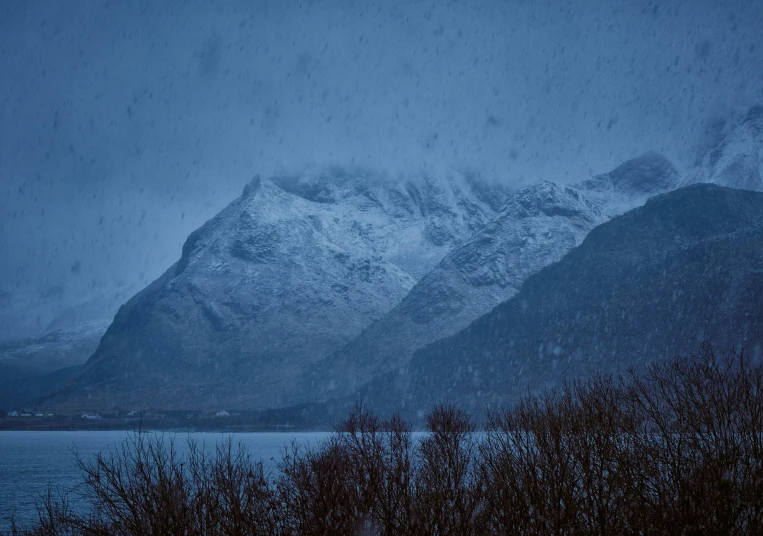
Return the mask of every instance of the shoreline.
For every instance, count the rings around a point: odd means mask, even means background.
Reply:
[[[206,422],[182,423],[172,419],[104,419],[94,420],[61,417],[55,418],[29,418],[13,417],[0,420],[0,432],[11,431],[15,432],[32,431],[41,432],[74,431],[90,432],[111,431],[123,431],[127,432],[142,431],[182,433],[208,432],[215,433],[238,433],[275,432],[291,433],[312,432],[332,432],[334,427],[326,425],[316,425],[312,426],[304,424],[235,422],[221,423],[218,418],[215,422]]]

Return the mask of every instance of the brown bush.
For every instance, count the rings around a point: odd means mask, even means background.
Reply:
[[[544,534],[576,533],[595,534],[621,534],[627,532],[623,517],[630,483],[626,472],[621,471],[623,453],[629,447],[624,427],[628,420],[620,411],[621,393],[610,378],[599,377],[586,383],[576,384],[561,391],[523,400],[516,408],[489,417],[487,434],[481,445],[481,477],[488,491],[489,533]]]
[[[335,434],[318,450],[301,449],[294,445],[285,453],[281,467],[282,476],[277,484],[288,521],[284,524],[299,534],[408,534],[417,524],[415,517],[413,486],[414,472],[412,459],[414,451],[410,424],[395,415],[388,421],[382,421],[360,403],[338,427]]]
[[[474,426],[466,414],[451,406],[437,406],[427,417],[427,427],[430,433],[420,444],[420,458],[415,481],[416,510],[419,523],[417,534],[452,534],[467,535],[481,533],[479,510],[482,501],[483,490],[475,472],[475,464],[477,452],[477,440]]]
[[[643,514],[643,523],[658,530],[676,531],[681,526],[684,534],[710,533],[723,534],[745,534],[763,532],[763,474],[761,442],[763,431],[763,366],[753,362],[742,352],[718,358],[710,345],[705,345],[697,355],[650,367],[644,376],[630,373],[625,391],[627,412],[635,416],[638,425],[633,433],[634,446],[629,464],[639,481],[633,509]]]

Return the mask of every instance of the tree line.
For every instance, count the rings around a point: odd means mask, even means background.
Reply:
[[[25,527],[13,527],[12,534],[49,535],[303,535],[682,534],[763,534],[763,364],[742,351],[719,355],[706,344],[696,353],[618,375],[601,375],[541,394],[527,396],[514,406],[491,414],[479,430],[468,415],[454,406],[439,405],[426,416],[427,435],[414,435],[411,424],[398,415],[383,420],[360,403],[336,428],[335,433],[318,446],[305,447],[294,444],[284,450],[276,474],[268,475],[250,452],[228,440],[211,452],[190,441],[188,453],[180,456],[172,440],[156,434],[134,433],[119,448],[77,461],[83,476],[81,492],[90,509],[84,513],[74,510],[68,498],[48,493],[39,504],[37,522]]]

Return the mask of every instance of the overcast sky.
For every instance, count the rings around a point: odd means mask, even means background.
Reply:
[[[178,258],[185,237],[235,197],[255,173],[271,174],[321,164],[362,165],[385,173],[467,166],[514,184],[543,179],[563,182],[602,172],[647,150],[662,151],[683,167],[690,164],[708,122],[763,102],[763,2],[759,1],[519,0],[401,1],[189,1],[3,0],[0,4],[0,290],[56,285],[76,286],[153,279]]]

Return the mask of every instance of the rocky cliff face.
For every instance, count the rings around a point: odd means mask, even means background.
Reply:
[[[422,276],[456,245],[491,220],[507,194],[498,186],[478,185],[461,175],[440,182],[426,177],[396,182],[334,170],[297,177],[253,180],[241,197],[188,238],[180,260],[161,277],[122,307],[80,377],[50,399],[71,405],[102,407],[265,407],[287,405],[297,398],[296,380],[310,364],[346,344],[372,322],[391,310]]]
[[[597,372],[641,365],[645,362],[695,350],[702,341],[710,340],[720,348],[745,346],[750,352],[761,354],[763,340],[763,194],[708,185],[695,185],[653,198],[644,205],[595,228],[580,245],[562,259],[528,278],[518,294],[452,337],[440,340],[413,354],[408,404],[421,409],[441,400],[452,400],[475,411],[507,403],[527,392],[558,385],[561,381]]]

